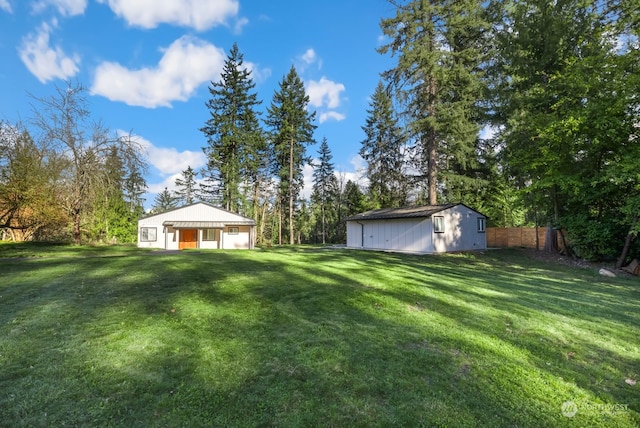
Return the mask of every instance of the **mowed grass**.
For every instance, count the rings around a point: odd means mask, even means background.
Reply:
[[[421,256],[303,247],[248,251],[187,251],[179,254],[151,255],[141,251],[116,249],[97,253],[83,247],[69,248],[62,254],[0,261],[0,426],[8,426],[243,427],[260,426],[455,426],[520,427],[569,426],[634,427],[640,425],[640,386],[626,380],[640,380],[640,280],[636,277],[604,278],[594,270],[548,264],[530,259],[525,251],[499,250],[463,255]],[[0,244],[0,259],[15,250]]]

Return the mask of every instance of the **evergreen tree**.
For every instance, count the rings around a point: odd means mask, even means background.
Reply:
[[[415,166],[421,172],[417,178],[421,180],[426,177],[428,188],[428,204],[437,204],[438,191],[469,165],[475,158],[475,146],[479,129],[477,106],[483,92],[482,65],[486,58],[483,34],[486,26],[482,2],[478,0],[414,0],[403,5],[391,1],[397,8],[395,17],[381,20],[383,33],[392,40],[378,51],[398,56],[397,66],[383,74],[397,89],[398,98],[406,108],[404,112],[412,138],[416,141],[415,152]],[[450,167],[454,163],[460,166],[458,170]]]
[[[326,137],[322,141],[318,152],[319,156],[318,162],[315,166],[313,174],[313,192],[311,196],[311,200],[318,208],[320,212],[320,227],[321,241],[324,245],[327,240],[327,219],[334,217],[333,213],[335,205],[330,203],[336,199],[337,193],[337,180],[335,174],[333,162],[331,162],[332,156]]]
[[[406,204],[407,194],[407,186],[405,177],[403,173],[404,167],[404,149],[405,144],[401,130],[395,117],[391,98],[381,82],[379,82],[372,97],[365,126],[361,127],[367,136],[361,143],[360,155],[367,163],[366,176],[369,182],[369,197],[374,208],[389,207],[398,207]]]
[[[337,227],[336,238],[336,242],[346,242],[346,224],[342,219],[366,211],[366,203],[365,196],[359,185],[351,180],[347,180],[342,190],[339,220]]]
[[[303,167],[308,161],[306,154],[306,145],[314,143],[313,132],[316,127],[313,123],[315,116],[315,112],[307,112],[309,98],[305,91],[304,85],[293,66],[279,85],[279,90],[274,94],[271,106],[267,109],[268,115],[265,123],[271,128],[271,140],[273,155],[273,171],[279,178],[279,188],[278,203],[280,207],[280,223],[279,242],[282,243],[282,216],[286,215],[288,219],[289,244],[295,243],[294,224],[295,208],[298,197],[303,185]]]
[[[186,170],[182,171],[182,175],[175,180],[176,189],[174,192],[174,198],[178,204],[183,206],[191,204],[195,202],[197,186],[196,178],[198,174],[189,165]]]
[[[255,93],[251,93],[255,86],[251,78],[251,71],[244,67],[243,56],[239,51],[238,46],[234,44],[224,64],[220,82],[212,82],[209,90],[212,98],[206,103],[211,115],[201,130],[207,138],[207,146],[203,148],[208,160],[205,176],[210,187],[203,186],[201,190],[211,193],[210,199],[214,199],[216,194],[220,192],[222,205],[228,210],[236,212],[240,211],[243,186],[253,189],[266,156],[266,143],[259,121],[259,115],[255,109],[260,104]],[[219,190],[211,185],[219,186]]]
[[[93,239],[106,240],[107,242],[116,241],[123,236],[127,224],[130,220],[127,211],[123,196],[123,179],[125,172],[124,164],[121,156],[116,146],[111,146],[104,162],[104,176],[103,185],[96,188],[97,197],[95,198],[94,211]]]
[[[154,203],[151,211],[153,214],[157,214],[176,208],[177,204],[175,199],[166,186],[163,191],[157,194],[154,199]]]

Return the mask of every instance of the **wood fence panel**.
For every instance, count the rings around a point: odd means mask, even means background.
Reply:
[[[486,229],[487,247],[515,247],[536,248],[536,228],[526,227],[498,228],[490,227]],[[546,235],[544,227],[539,227],[538,230],[539,249],[543,249],[545,244],[545,239]]]

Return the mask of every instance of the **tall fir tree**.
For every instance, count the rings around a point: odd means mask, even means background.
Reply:
[[[236,212],[242,211],[243,198],[243,188],[255,190],[254,186],[258,181],[260,171],[264,170],[264,159],[268,159],[266,152],[266,142],[259,121],[259,114],[255,109],[260,103],[253,91],[255,84],[251,77],[251,71],[244,65],[243,56],[239,51],[237,44],[234,44],[224,64],[220,82],[212,82],[209,91],[212,97],[206,104],[211,114],[202,130],[207,139],[207,146],[202,149],[209,160],[203,174],[210,187],[203,186],[202,190],[211,192],[209,199],[214,199],[218,192],[221,196],[221,204],[228,210]],[[219,186],[219,190],[212,186],[213,182]]]
[[[408,190],[406,178],[404,174],[405,165],[405,142],[394,111],[392,99],[382,82],[379,82],[371,99],[370,107],[367,111],[366,125],[362,127],[366,137],[361,143],[359,154],[367,162],[366,175],[369,182],[368,193],[372,208],[391,207],[400,207],[406,203]]]
[[[197,182],[196,180],[197,174],[190,165],[186,170],[182,171],[182,175],[175,180],[175,184],[176,188],[174,192],[174,199],[182,206],[194,203],[196,199],[197,189]]]
[[[270,107],[268,106],[266,124],[271,128],[271,140],[273,155],[273,171],[279,178],[278,200],[280,216],[279,243],[283,243],[282,228],[282,216],[287,215],[288,231],[288,239],[290,244],[295,243],[294,222],[296,203],[303,185],[303,167],[309,161],[306,152],[306,146],[315,143],[313,133],[316,127],[313,123],[317,113],[306,111],[310,100],[305,91],[303,83],[293,65],[289,72],[279,84],[279,88],[274,94]]]
[[[326,138],[324,137],[318,151],[318,163],[314,165],[313,178],[313,189],[311,197],[311,201],[315,204],[320,214],[318,220],[320,223],[320,232],[322,245],[326,243],[328,238],[327,227],[329,219],[335,220],[335,204],[333,203],[337,198],[338,189],[337,180],[333,163],[331,161],[333,157]]]
[[[422,183],[426,177],[428,203],[434,205],[438,200],[438,190],[446,187],[459,172],[450,167],[454,162],[464,169],[473,160],[479,130],[477,106],[483,93],[482,64],[486,60],[483,34],[487,24],[484,18],[483,2],[479,0],[415,0],[404,3],[390,1],[396,8],[396,16],[381,20],[381,27],[390,42],[378,49],[380,53],[389,53],[397,58],[397,66],[384,73],[385,78],[396,87],[399,101],[405,106],[404,113],[412,137],[415,142],[415,165],[419,173],[417,177]]]
[[[171,192],[165,186],[164,190],[156,195],[152,208],[152,213],[157,214],[176,208],[177,204],[175,199]]]

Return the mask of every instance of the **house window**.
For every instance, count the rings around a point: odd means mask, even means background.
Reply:
[[[237,227],[229,227],[228,230],[228,234],[231,235],[238,235],[239,233],[239,228]]]
[[[485,231],[485,218],[480,217],[478,218],[477,219],[477,231],[480,233],[484,233]]]
[[[215,241],[215,229],[204,229],[202,233],[202,240],[205,241]]]
[[[433,219],[434,229],[434,233],[444,233],[444,217],[442,216],[434,216]]]
[[[141,241],[144,242],[155,242],[157,239],[157,228],[153,227],[142,227],[140,233],[141,231]]]

